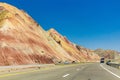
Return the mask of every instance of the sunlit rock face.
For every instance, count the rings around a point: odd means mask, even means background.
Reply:
[[[99,59],[99,56],[94,53],[94,51],[87,49],[72,43],[73,42],[71,42],[65,37],[64,37],[55,30],[54,29],[50,29],[48,32],[51,37],[65,50],[68,54],[74,58],[75,58],[75,61],[82,62],[88,62],[95,61]]]
[[[88,54],[84,54],[82,51],[77,49],[76,46],[69,41],[64,37],[63,37],[60,35],[55,31],[53,29],[49,31],[44,31],[41,26],[37,23],[26,13],[22,10],[20,10],[15,7],[5,3],[0,3],[0,65],[13,65],[26,64],[30,64],[41,63],[39,64],[48,63],[52,63],[68,61],[81,61],[92,60],[91,58],[94,57],[92,58],[94,59],[95,56],[90,56],[90,59],[88,59]]]
[[[49,44],[49,43],[45,35],[46,32],[27,14],[23,11],[19,10],[16,8],[12,6],[5,3],[0,3],[0,65],[4,65],[19,64],[25,64],[42,63],[53,63],[52,57],[56,56],[57,53],[52,48]]]
[[[120,59],[120,52],[116,52],[118,51],[108,49],[108,50],[101,49],[97,49],[93,51],[101,57],[104,57],[106,59],[111,59],[112,61],[112,59],[116,61]]]
[[[76,47],[79,51],[85,55],[86,55],[85,60],[86,58],[86,62],[94,62],[99,61],[100,57],[96,54],[95,54],[94,50],[91,50],[78,45],[76,45]]]

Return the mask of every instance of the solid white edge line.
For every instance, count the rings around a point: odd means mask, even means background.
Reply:
[[[66,77],[70,75],[71,74],[66,74],[61,77]]]
[[[102,67],[104,66],[100,64],[101,67],[105,70],[118,78],[120,78],[120,76],[119,76],[116,74],[112,72],[104,67]]]

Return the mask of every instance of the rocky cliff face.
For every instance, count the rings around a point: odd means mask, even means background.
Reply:
[[[87,62],[92,61],[94,61],[99,59],[99,56],[95,54],[94,55],[94,51],[87,49],[72,43],[73,42],[71,42],[65,37],[64,37],[57,32],[56,30],[52,29],[51,28],[48,32],[48,33],[61,47],[71,56],[76,60],[74,61],[83,62],[89,61]]]
[[[5,3],[0,3],[0,65],[8,65],[25,64],[44,63],[52,63],[62,61],[67,61],[65,60],[72,61],[78,61],[95,60],[91,58],[94,57],[98,58],[98,56],[94,55],[89,56],[89,58],[88,59],[89,50],[86,54],[82,53],[85,51],[78,50],[75,45],[74,45],[65,38],[60,35],[55,31],[53,29],[47,32],[43,30],[41,26],[37,23],[27,14],[23,11],[20,10],[15,7]]]
[[[103,57],[107,59],[119,59],[120,57],[119,52],[118,52],[114,50],[109,50],[99,49],[95,49],[97,50],[93,51],[101,57]]]
[[[107,50],[101,49],[97,49],[93,52],[99,55],[100,57],[104,57],[106,61],[111,60],[113,62],[115,62],[120,63],[120,52],[118,52],[114,50],[108,50],[110,49]]]
[[[99,58],[98,54],[95,54],[94,50],[92,50],[82,47],[78,45],[76,45],[76,47],[81,53],[86,55],[86,59],[85,57],[86,61],[90,62],[93,61],[94,62],[98,61],[100,57]]]

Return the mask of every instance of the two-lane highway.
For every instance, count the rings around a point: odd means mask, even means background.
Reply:
[[[107,66],[103,64],[95,63],[91,64],[88,64],[80,65],[65,67],[58,68],[47,70],[40,70],[31,72],[27,72],[11,73],[14,75],[7,74],[5,74],[9,76],[1,75],[0,76],[0,80],[120,80],[120,71],[114,68]]]

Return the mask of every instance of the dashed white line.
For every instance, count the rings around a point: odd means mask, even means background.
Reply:
[[[104,66],[100,64],[100,65],[103,69],[107,71],[118,78],[120,78],[120,76],[119,76],[116,74],[112,72],[104,67],[102,67]]]
[[[69,76],[71,74],[66,74],[62,76],[63,78]]]

